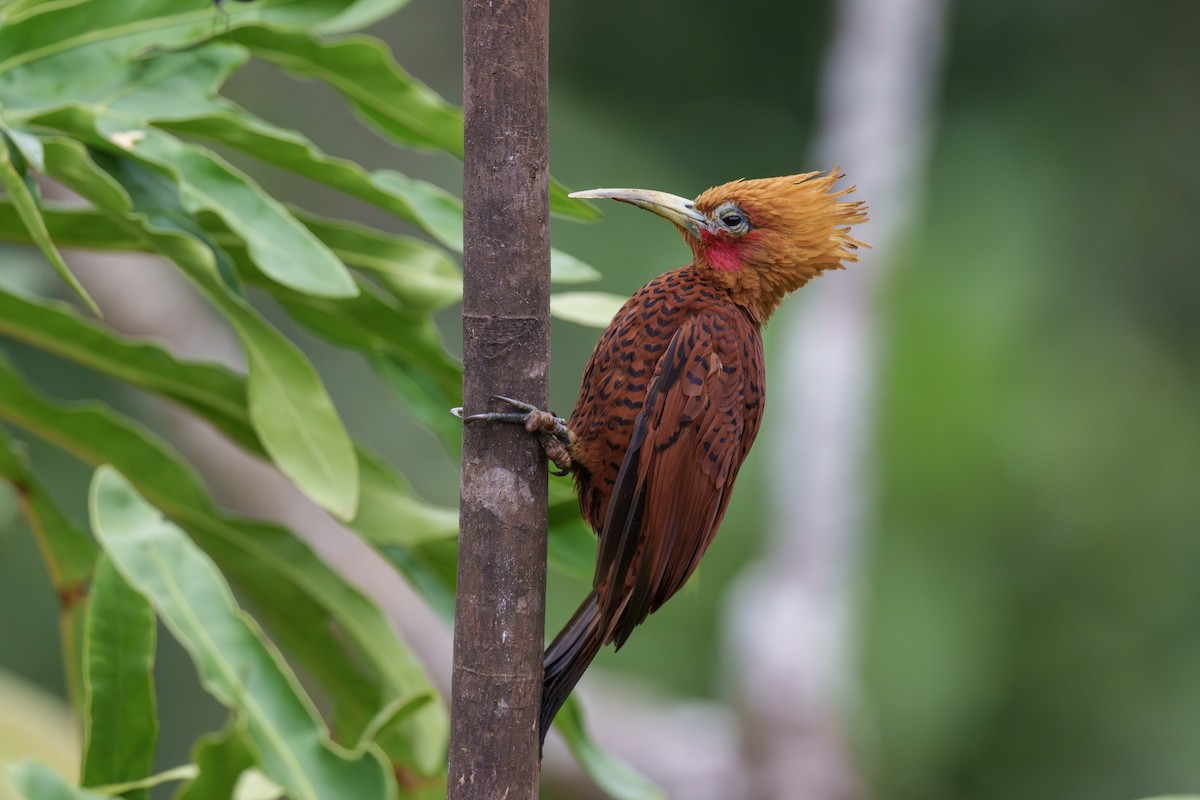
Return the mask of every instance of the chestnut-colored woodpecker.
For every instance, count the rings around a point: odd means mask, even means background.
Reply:
[[[761,328],[785,297],[821,273],[857,260],[858,241],[849,234],[852,226],[867,219],[863,202],[842,200],[854,187],[835,191],[838,170],[763,179],[740,180],[714,187],[692,200],[662,192],[636,189],[597,189],[573,193],[576,198],[608,198],[635,205],[668,219],[681,231],[693,253],[692,263],[656,276],[626,302],[603,333],[584,371],[579,397],[569,421],[510,398],[496,398],[516,410],[471,415],[465,421],[517,422],[539,436],[550,459],[574,476],[583,517],[600,536],[592,591],[545,652],[540,731],[543,742],[552,720],[603,644],[621,646],[640,623],[683,587],[713,539],[725,513],[736,476],[760,428],[766,398]]]

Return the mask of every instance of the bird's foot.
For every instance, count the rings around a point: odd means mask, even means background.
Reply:
[[[540,443],[547,456],[559,470],[558,475],[565,475],[569,473],[574,463],[569,451],[575,442],[575,435],[567,426],[565,420],[548,411],[542,410],[531,404],[504,396],[494,395],[493,398],[519,410],[512,412],[487,412],[464,416],[462,407],[450,411],[465,423],[482,422],[495,422],[521,424],[529,432],[537,435]]]

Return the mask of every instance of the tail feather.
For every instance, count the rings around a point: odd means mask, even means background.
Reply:
[[[556,638],[546,650],[543,661],[544,675],[540,722],[540,737],[543,746],[552,721],[600,649],[602,643],[599,631],[599,604],[597,592],[592,591]]]

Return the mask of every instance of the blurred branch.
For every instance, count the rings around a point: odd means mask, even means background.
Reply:
[[[863,534],[873,493],[870,451],[879,365],[874,293],[918,206],[932,99],[936,83],[946,14],[944,0],[842,0],[833,43],[826,62],[816,164],[843,167],[870,207],[872,220],[855,234],[875,246],[858,265],[804,289],[804,311],[788,316],[773,360],[776,409],[785,404],[791,413],[772,416],[772,524],[765,557],[740,579],[728,620],[730,664],[741,700],[752,797],[828,800],[864,795],[849,746],[846,721],[855,704],[857,602],[863,555]]]

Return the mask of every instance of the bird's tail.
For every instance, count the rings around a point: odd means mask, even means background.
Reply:
[[[545,652],[543,662],[544,674],[540,721],[540,737],[543,746],[552,721],[600,649],[602,643],[599,631],[599,604],[597,592],[593,590]]]

